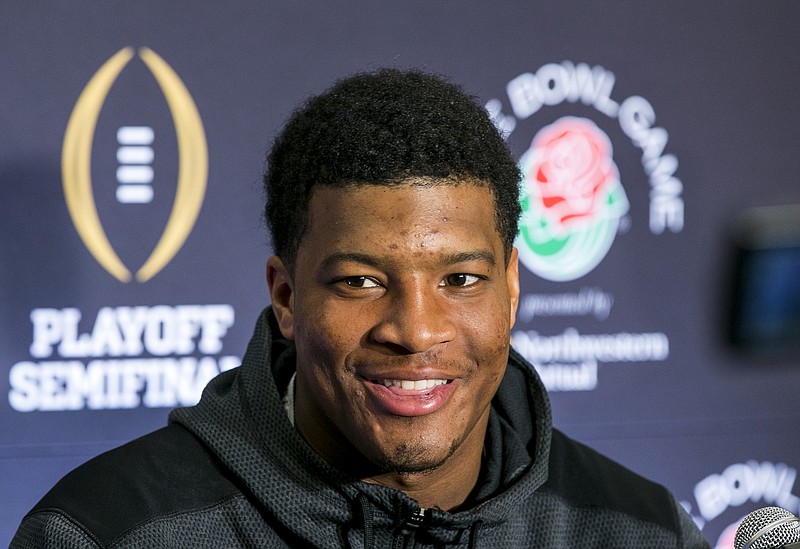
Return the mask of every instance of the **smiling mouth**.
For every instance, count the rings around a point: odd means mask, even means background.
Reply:
[[[390,415],[412,417],[426,415],[436,411],[446,403],[457,387],[457,379],[438,378],[420,379],[372,378],[366,379],[368,391],[378,409]]]
[[[371,382],[390,388],[397,388],[405,390],[422,390],[431,389],[441,385],[447,384],[451,380],[443,379],[404,380],[396,379],[376,379]]]

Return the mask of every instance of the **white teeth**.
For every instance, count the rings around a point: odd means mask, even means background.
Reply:
[[[409,380],[386,379],[381,381],[382,384],[387,387],[396,387],[407,390],[419,390],[430,389],[439,385],[447,384],[447,380],[443,379]]]

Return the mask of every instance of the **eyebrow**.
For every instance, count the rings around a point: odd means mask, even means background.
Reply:
[[[337,252],[326,257],[321,263],[321,267],[325,269],[329,268],[339,263],[348,262],[358,263],[378,269],[385,269],[389,267],[389,262],[373,255],[356,252]],[[446,266],[466,262],[477,261],[487,263],[490,267],[494,267],[496,263],[495,255],[490,251],[478,250],[469,251],[441,254],[439,254],[437,262],[441,265]]]
[[[448,254],[444,254],[441,263],[444,265],[450,265],[465,262],[477,261],[486,263],[493,267],[496,263],[495,257],[493,253],[489,251],[477,250]]]

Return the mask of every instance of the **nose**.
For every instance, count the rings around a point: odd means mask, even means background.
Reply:
[[[434,349],[436,346],[453,340],[455,335],[452,311],[448,306],[446,297],[439,294],[435,288],[426,288],[421,284],[416,283],[393,287],[384,297],[387,301],[382,313],[382,318],[369,334],[373,341],[403,354],[420,353]]]

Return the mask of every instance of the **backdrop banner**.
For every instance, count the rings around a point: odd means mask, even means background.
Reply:
[[[265,153],[292,109],[342,76],[379,67],[422,68],[452,79],[485,105],[523,171],[523,217],[518,240],[522,294],[512,344],[537,367],[552,396],[555,426],[669,488],[690,512],[712,546],[729,547],[738,520],[755,508],[775,504],[800,513],[800,443],[796,394],[800,386],[800,102],[800,5],[796,2],[508,2],[498,3],[428,2],[327,4],[295,2],[83,2],[64,3],[6,2],[0,8],[0,467],[0,545],[7,545],[25,512],[67,471],[99,453],[164,425],[170,408],[195,404],[205,384],[218,373],[238,366],[258,312],[269,303],[263,271],[271,250],[262,214]]]

